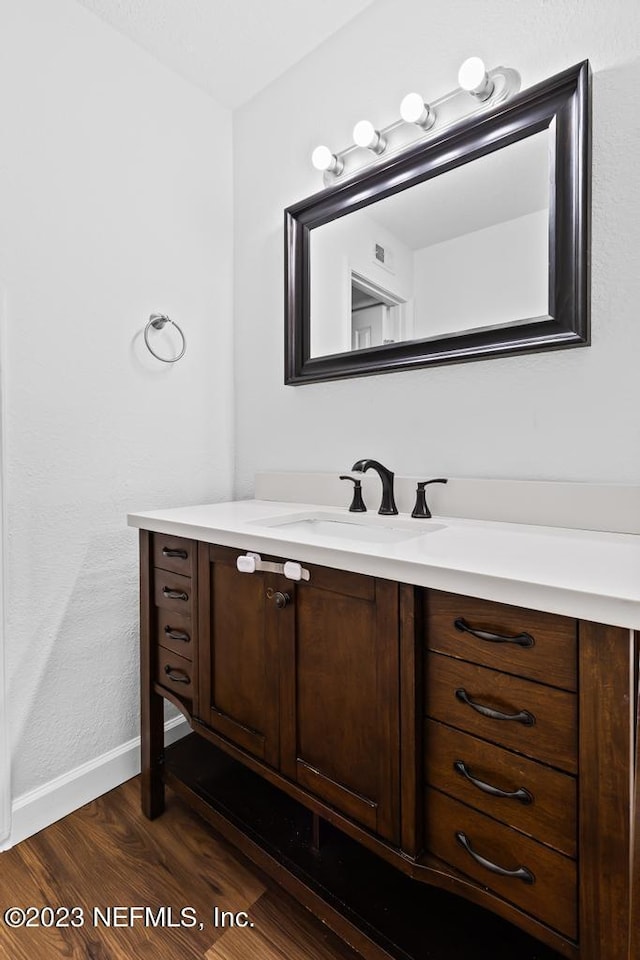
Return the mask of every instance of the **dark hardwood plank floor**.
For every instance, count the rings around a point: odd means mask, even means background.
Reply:
[[[167,960],[339,960],[356,960],[357,955],[326,928],[214,834],[205,823],[169,791],[166,814],[154,821],[147,821],[140,812],[138,779],[109,793],[0,856],[0,914],[10,907],[81,907],[85,926],[56,928],[34,927],[12,929],[0,920],[0,959],[5,960]],[[181,908],[192,907],[198,919],[195,927],[151,926],[161,907],[171,908],[171,918],[166,910],[164,920],[179,924]],[[104,916],[113,907],[125,908],[115,915],[124,926],[94,925],[93,908],[99,908]],[[253,927],[229,927],[229,917],[221,914],[246,912]],[[129,917],[129,907],[151,907],[152,917]],[[218,907],[218,926],[212,912]],[[42,923],[52,919],[44,913]]]
[[[216,833],[169,789],[165,815],[149,822],[140,811],[140,784],[137,777],[0,856],[0,960],[251,960],[359,960],[357,954]],[[442,892],[421,887],[425,896],[418,911],[423,932],[417,939],[419,960],[500,960],[504,957],[532,960],[563,959],[488,912]],[[49,927],[52,917],[43,912],[41,926],[11,928],[1,919],[9,907],[82,908],[84,926]],[[349,856],[334,864],[342,873],[342,885],[362,887],[361,894],[384,914],[387,910],[385,895],[357,871],[351,873]],[[108,927],[94,912],[96,908],[119,923]],[[247,914],[237,918],[252,926],[229,926],[229,915]],[[149,915],[129,914],[130,908],[149,908]],[[184,918],[188,926],[180,926],[180,910],[191,908]],[[335,860],[327,847],[327,863]]]

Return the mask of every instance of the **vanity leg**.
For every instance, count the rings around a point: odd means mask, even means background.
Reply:
[[[638,931],[637,926],[637,893],[632,892],[633,874],[638,875],[638,852],[634,850],[634,809],[638,795],[636,762],[637,692],[638,635],[629,630],[582,621],[579,632],[580,766],[580,927],[581,960],[637,960]]]
[[[141,765],[142,809],[147,818],[153,819],[164,812],[164,785],[162,776],[164,737],[163,708],[163,699],[151,691],[146,709],[143,696],[141,743]]]
[[[154,667],[151,637],[151,559],[150,555],[151,539],[148,531],[140,531],[140,652],[141,710],[141,800],[143,813],[150,819],[160,816],[164,809],[164,785],[162,775],[164,743],[164,700],[153,690],[154,676]]]

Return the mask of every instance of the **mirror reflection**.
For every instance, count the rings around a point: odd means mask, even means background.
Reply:
[[[544,130],[310,231],[310,336],[311,358],[363,350],[403,341],[436,339],[458,333],[509,326],[549,316],[549,257],[550,131]]]

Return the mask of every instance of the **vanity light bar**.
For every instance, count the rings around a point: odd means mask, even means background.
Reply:
[[[324,174],[325,187],[344,181],[368,164],[402,151],[431,136],[437,135],[464,118],[488,109],[508,99],[520,90],[520,76],[514,69],[499,67],[487,72],[484,62],[478,57],[471,57],[464,61],[458,73],[458,88],[428,104],[419,93],[411,92],[404,97],[400,105],[400,118],[384,128],[378,129],[368,120],[360,120],[353,128],[354,144],[336,154],[327,146],[317,146],[312,155],[312,165]]]

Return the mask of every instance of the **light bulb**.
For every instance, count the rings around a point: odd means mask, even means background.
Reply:
[[[328,171],[337,175],[343,170],[343,162],[324,145],[320,145],[314,149],[312,156],[312,164],[314,168],[320,171]]]
[[[461,88],[482,101],[489,98],[493,92],[494,88],[493,82],[488,77],[484,63],[480,57],[471,57],[464,61],[459,70],[458,77],[458,81]]]
[[[424,101],[421,95],[412,91],[404,97],[400,105],[400,113],[403,120],[408,123],[413,123],[426,130],[435,123],[435,113]]]
[[[372,150],[374,153],[381,154],[384,150],[386,146],[386,141],[368,120],[363,120],[356,123],[353,129],[353,135],[354,141],[358,146]]]

